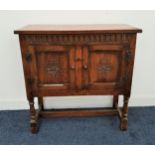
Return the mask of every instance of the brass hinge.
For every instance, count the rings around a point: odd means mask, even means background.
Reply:
[[[27,62],[30,62],[32,60],[32,56],[30,52],[27,51],[25,54],[25,58]]]
[[[124,88],[124,87],[126,84],[128,80],[128,76],[126,75],[124,76],[123,76],[118,84],[116,85],[116,89],[119,89]]]
[[[34,83],[34,79],[30,77],[30,78],[27,79],[28,84],[31,85]]]
[[[123,78],[123,82],[125,85],[128,80],[128,78],[127,73]]]
[[[124,46],[125,54],[125,61],[128,63],[129,62],[131,57],[130,46],[129,44],[125,44]]]

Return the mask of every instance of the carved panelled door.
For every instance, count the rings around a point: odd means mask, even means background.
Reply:
[[[123,46],[118,44],[115,45],[105,44],[104,45],[74,46],[42,45],[37,45],[29,46],[28,50],[31,57],[29,62],[30,66],[30,70],[29,72],[34,79],[33,80],[31,87],[34,96],[40,95],[41,96],[73,94],[78,92],[85,95],[85,90],[89,91],[89,94],[99,93],[103,95],[105,91],[108,94],[116,93],[120,93],[120,92],[124,86],[125,81],[124,81],[126,73],[126,58],[127,54]]]
[[[108,45],[92,45],[83,49],[83,76],[85,80],[84,81],[84,88],[86,88],[91,91],[90,92],[94,90],[96,91],[105,92],[110,94],[111,92],[115,92],[115,90],[119,91],[118,87],[123,87],[123,82],[125,74],[125,53],[124,49],[121,45],[115,44],[117,45],[110,45],[106,44]]]
[[[74,48],[67,46],[48,45],[44,46],[42,45],[39,45],[35,46],[30,46],[29,49],[30,54],[31,52],[32,58],[32,62],[31,69],[33,69],[32,76],[35,77],[34,88],[36,89],[33,89],[36,94],[46,95],[44,96],[52,95],[52,93],[57,94],[61,93],[62,94],[73,88],[74,88],[74,83],[73,79],[75,79],[74,74],[74,69],[75,71],[74,64]]]

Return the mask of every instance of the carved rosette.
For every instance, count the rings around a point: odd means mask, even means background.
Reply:
[[[110,63],[105,59],[101,59],[99,62],[99,64],[98,64],[96,69],[97,69],[98,72],[103,73],[108,72],[112,70],[112,67]]]
[[[81,44],[85,43],[90,43],[107,42],[128,42],[130,37],[130,35],[121,33],[115,33],[111,34],[109,33],[105,34],[99,33],[101,34],[79,34],[81,35],[75,34],[66,34],[60,35],[62,34],[55,35],[57,34],[45,35],[22,35],[22,39],[26,41],[30,44],[42,44],[46,43],[51,44],[60,43],[61,41],[61,44],[68,44],[81,43]]]
[[[51,61],[53,62],[49,62],[46,67],[46,69],[47,73],[53,76],[54,77],[56,77],[61,70],[61,68],[58,62],[56,61]]]

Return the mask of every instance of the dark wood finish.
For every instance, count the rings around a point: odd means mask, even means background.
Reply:
[[[96,116],[117,114],[120,119],[120,126],[121,130],[126,130],[128,122],[127,116],[128,112],[128,106],[131,90],[133,68],[136,42],[136,36],[138,32],[142,32],[142,30],[128,25],[67,25],[31,25],[15,31],[19,35],[24,71],[26,87],[27,97],[30,107],[30,121],[32,133],[36,133],[38,130],[38,116],[52,117],[75,116]],[[73,109],[67,110],[57,110],[45,111],[43,104],[43,97],[48,96],[68,96],[71,95],[113,95],[113,104],[111,109],[82,109],[77,110]],[[119,94],[124,96],[124,104],[122,108],[119,108],[118,103]],[[34,106],[34,97],[38,97],[39,110],[36,110]]]
[[[40,110],[44,110],[44,104],[43,97],[38,97],[38,104],[40,108]]]
[[[118,95],[114,95],[113,98],[113,108],[117,109],[118,107],[118,98],[119,96]]]
[[[101,25],[97,24],[99,25],[29,25],[15,31],[16,34],[70,34],[77,33],[75,34],[88,33],[123,33],[121,32],[133,33],[142,32],[142,30],[138,28],[129,25],[123,24],[99,24]]]
[[[66,109],[56,110],[48,111],[50,110],[45,111],[41,111],[40,114],[41,116],[48,117],[67,117],[65,116],[69,117],[78,116],[84,117],[82,116],[96,116],[111,115],[117,115],[118,113],[117,109],[114,110],[113,108],[107,108],[101,109],[103,108],[97,109],[97,108],[95,109]]]
[[[30,100],[29,98],[30,112],[30,121],[31,131],[32,133],[36,133],[38,131],[38,127],[37,123],[38,115],[37,111],[34,106],[34,100],[32,97]]]

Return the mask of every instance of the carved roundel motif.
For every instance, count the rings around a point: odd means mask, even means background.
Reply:
[[[59,63],[56,61],[51,61],[53,62],[49,62],[46,67],[47,73],[51,74],[53,77],[56,77],[60,71],[61,69]]]
[[[105,59],[101,59],[99,62],[99,64],[97,66],[97,71],[103,73],[108,72],[112,70],[112,67],[110,63]]]

